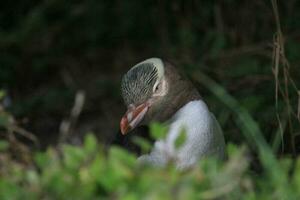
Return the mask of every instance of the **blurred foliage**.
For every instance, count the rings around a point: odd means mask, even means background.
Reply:
[[[260,126],[267,141],[274,141],[280,132],[285,143],[278,150],[279,154],[292,152],[289,135],[299,133],[298,122],[294,119],[283,130],[279,131],[279,120],[284,125],[289,114],[284,97],[280,98],[275,110],[275,81],[272,72],[272,54],[275,47],[274,40],[276,29],[276,22],[273,11],[271,1],[238,1],[228,0],[218,1],[172,0],[152,1],[124,0],[98,1],[94,0],[80,1],[61,1],[57,0],[31,1],[4,2],[0,9],[0,88],[7,91],[9,102],[7,107],[20,122],[40,139],[42,146],[54,144],[58,136],[58,128],[63,118],[69,113],[75,93],[80,89],[86,91],[87,100],[83,114],[76,128],[76,132],[83,134],[87,131],[102,132],[98,136],[105,143],[117,130],[118,120],[124,110],[121,101],[119,86],[122,74],[139,61],[154,56],[167,58],[178,65],[183,72],[192,74],[199,72],[206,74],[221,85],[252,116],[256,124]],[[297,86],[299,85],[300,44],[299,39],[300,15],[297,11],[300,1],[278,1],[278,8],[281,25],[285,40],[285,48],[286,56],[290,63],[290,73]],[[211,109],[221,121],[226,137],[235,142],[240,143],[244,141],[237,124],[232,123],[232,111],[223,106],[222,102],[214,97],[209,89],[202,84],[197,86]],[[296,112],[298,101],[298,95],[289,83],[290,108]],[[284,84],[283,68],[280,68],[278,83]],[[280,120],[275,116],[278,112],[280,116]],[[295,138],[299,142],[299,135]]]
[[[275,183],[273,177],[265,173],[258,175],[253,174],[249,169],[249,161],[245,147],[238,148],[233,144],[228,144],[228,161],[223,163],[213,158],[203,159],[195,168],[184,171],[179,171],[171,164],[164,168],[156,168],[149,166],[141,166],[137,164],[135,156],[118,147],[111,147],[108,152],[104,153],[102,145],[98,144],[95,137],[89,133],[85,139],[83,146],[79,147],[64,144],[61,149],[48,148],[46,152],[35,152],[34,157],[34,165],[27,167],[16,162],[5,153],[5,148],[1,148],[0,158],[3,164],[0,168],[0,198],[4,200],[17,199],[128,199],[232,199],[299,199],[300,175],[300,159],[297,160],[296,173],[290,178],[288,170],[292,161],[288,158],[277,160],[279,166],[277,173],[285,175],[280,179],[290,179],[284,186],[281,181]]]

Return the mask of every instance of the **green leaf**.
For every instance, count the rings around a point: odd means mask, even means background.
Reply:
[[[151,146],[150,142],[146,139],[142,137],[136,136],[134,137],[133,138],[133,143],[134,143],[139,146],[142,150],[143,153],[146,153],[150,151],[151,147]]]
[[[64,145],[63,148],[63,161],[65,165],[66,168],[72,170],[77,170],[78,168],[82,163],[86,156],[83,149],[81,148],[70,145]]]
[[[105,170],[103,173],[101,178],[97,179],[99,182],[107,192],[112,192],[116,191],[116,188],[121,188],[122,186],[126,186],[126,182],[134,177],[134,167],[136,163],[136,157],[131,154],[125,150],[115,146],[112,146],[109,150],[108,157]]]
[[[118,160],[124,164],[130,165],[134,165],[134,164],[136,160],[135,156],[132,154],[131,154],[124,149],[114,146],[112,147],[111,147],[109,151],[109,155],[110,159],[113,159]]]
[[[4,90],[0,90],[0,100],[2,100],[6,94]]]
[[[91,133],[90,134],[89,132],[85,138],[84,145],[84,149],[85,149],[87,153],[92,153],[96,151],[97,149],[97,140],[95,136]]]
[[[41,168],[47,163],[48,159],[46,153],[38,152],[36,154],[35,152],[34,158],[36,165]]]
[[[298,157],[295,169],[294,179],[293,177],[294,180],[293,181],[296,186],[296,188],[300,188],[300,158]]]
[[[239,152],[239,149],[235,144],[228,142],[226,146],[227,154],[228,155],[232,155],[236,153],[238,150]]]
[[[8,125],[9,121],[9,115],[7,113],[3,112],[1,113],[0,114],[0,127],[6,127]]]
[[[165,138],[166,134],[167,134],[168,126],[164,125],[165,124],[155,123],[151,123],[150,126],[150,132],[151,136],[155,139],[161,139]]]
[[[180,148],[185,142],[186,140],[186,132],[185,128],[182,128],[174,143],[176,149]]]
[[[4,151],[8,149],[9,145],[10,144],[6,141],[2,140],[0,140],[0,151]]]

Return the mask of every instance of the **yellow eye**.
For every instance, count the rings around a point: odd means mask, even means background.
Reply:
[[[152,93],[154,97],[157,96],[162,96],[166,95],[168,90],[167,88],[167,84],[165,80],[162,80],[158,82],[157,81],[153,88],[153,93]]]
[[[154,91],[154,93],[157,93],[159,91],[160,87],[161,84],[159,83],[155,86]]]

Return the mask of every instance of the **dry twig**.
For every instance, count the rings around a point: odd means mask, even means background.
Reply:
[[[66,140],[71,134],[72,128],[76,123],[80,114],[82,111],[84,105],[85,99],[85,95],[84,91],[79,91],[76,93],[75,100],[75,101],[69,117],[68,119],[63,120],[60,126],[60,131],[59,144],[64,143]]]

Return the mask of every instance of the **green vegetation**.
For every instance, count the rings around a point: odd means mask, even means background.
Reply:
[[[247,152],[245,147],[238,148],[230,144],[227,149],[229,156],[228,161],[222,163],[213,158],[203,159],[196,168],[182,172],[177,171],[171,164],[165,168],[155,168],[148,166],[139,166],[134,155],[118,147],[111,147],[108,152],[104,153],[102,145],[97,143],[96,138],[91,134],[86,137],[82,147],[63,145],[61,149],[49,148],[46,152],[34,152],[34,166],[26,167],[22,164],[16,162],[4,152],[10,148],[3,141],[0,143],[1,151],[0,158],[3,163],[1,167],[0,192],[0,198],[4,200],[17,199],[124,199],[132,200],[137,199],[218,199],[300,199],[300,159],[297,160],[296,171],[292,178],[287,175],[293,160],[287,158],[276,161],[279,166],[275,172],[270,165],[263,174],[255,174],[249,170],[249,160],[247,156]],[[273,171],[276,173],[267,173]]]

